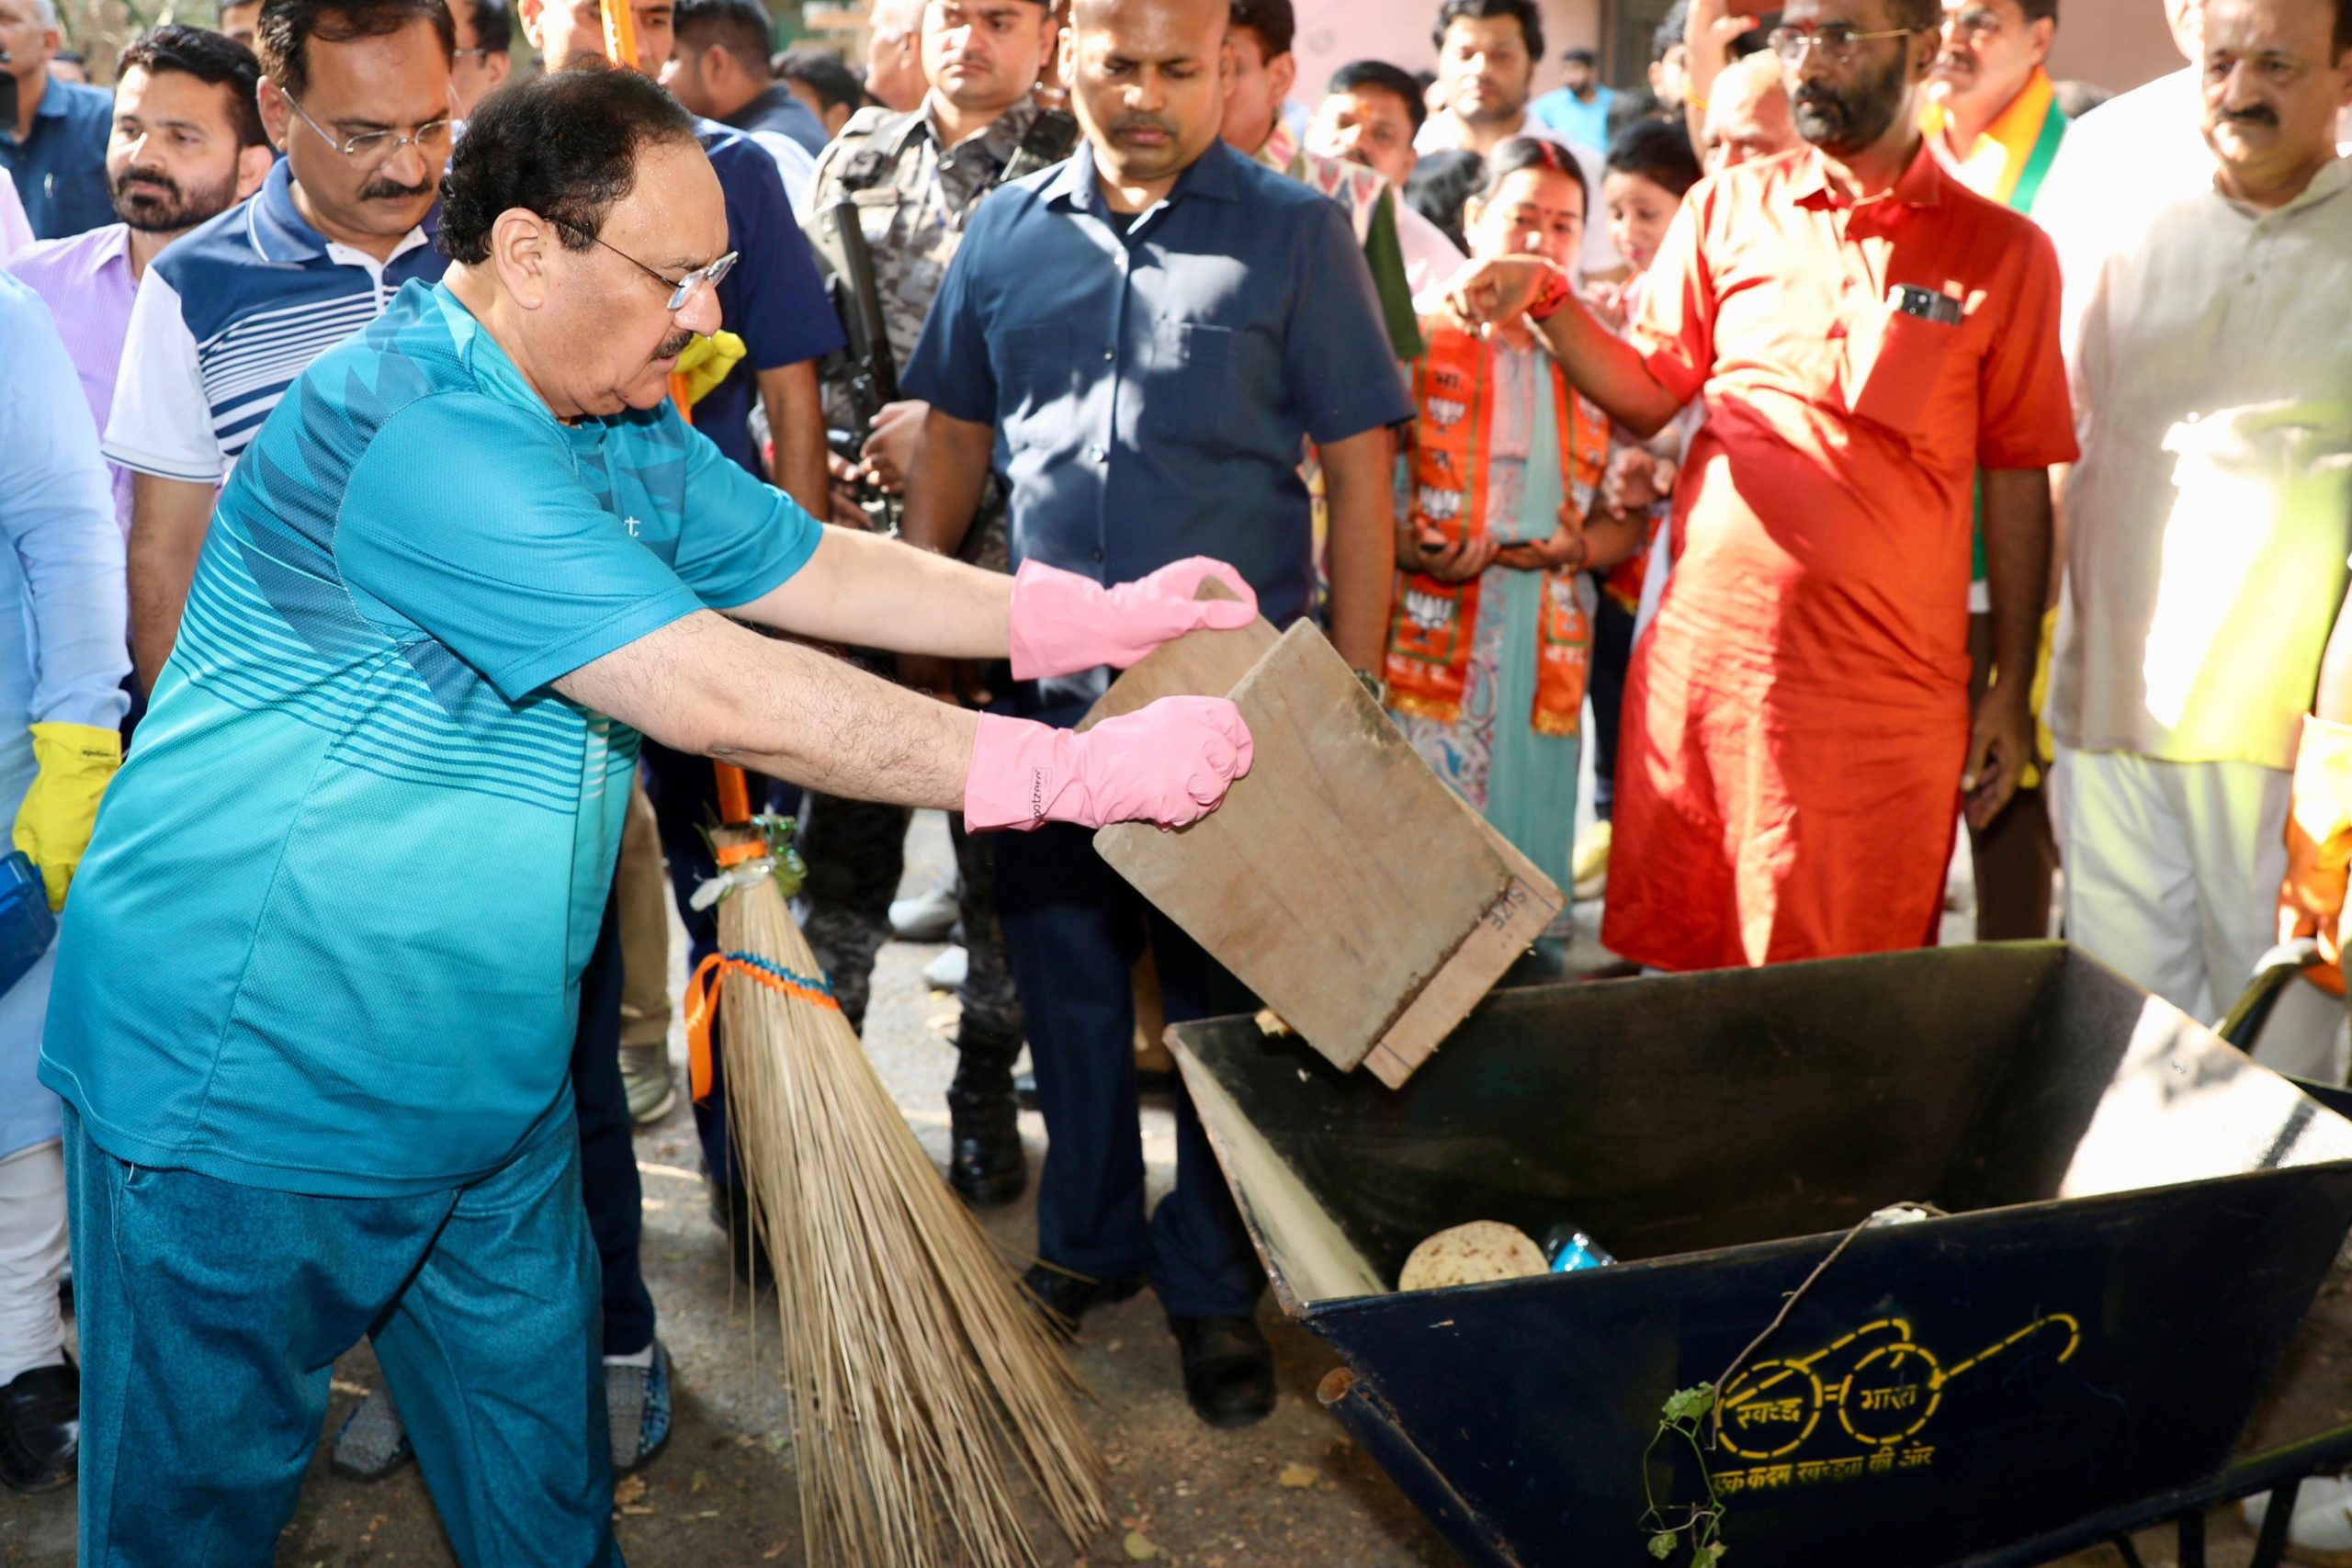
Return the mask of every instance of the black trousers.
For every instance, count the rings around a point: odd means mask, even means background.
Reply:
[[[643,1350],[653,1339],[656,1314],[640,1268],[641,1187],[633,1147],[633,1127],[618,1062],[622,968],[616,908],[609,895],[596,943],[582,978],[571,1073],[579,1134],[582,1197],[602,1267],[604,1355],[630,1355]]]

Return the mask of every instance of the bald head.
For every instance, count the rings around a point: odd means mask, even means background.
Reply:
[[[1780,62],[1769,50],[1745,57],[1725,69],[1717,78],[1703,120],[1703,154],[1705,167],[1710,174],[1787,151],[1798,143]]]
[[[922,24],[925,0],[874,0],[870,9],[865,85],[874,97],[894,111],[904,112],[921,106],[929,85],[922,62]]]
[[[1220,36],[1230,15],[1230,0],[1075,0],[1070,11],[1073,28],[1091,28],[1137,24],[1146,13],[1161,14],[1171,19],[1204,26],[1213,20]]]

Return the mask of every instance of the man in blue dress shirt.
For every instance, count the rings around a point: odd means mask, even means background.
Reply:
[[[10,173],[37,239],[55,239],[79,233],[113,221],[114,216],[104,164],[112,120],[112,96],[101,88],[54,80],[47,70],[61,42],[54,0],[0,0],[0,48],[7,56],[0,79],[14,83],[14,117],[0,115],[0,169]]]
[[[1060,62],[1087,139],[1067,163],[1001,186],[975,213],[903,379],[906,395],[931,403],[902,524],[910,542],[951,552],[963,536],[992,463],[1011,489],[1011,557],[1113,582],[1198,553],[1233,563],[1278,625],[1311,613],[1316,579],[1308,494],[1297,472],[1303,435],[1317,443],[1328,489],[1330,639],[1357,669],[1379,665],[1395,560],[1389,429],[1409,412],[1371,276],[1341,207],[1232,151],[1218,139],[1230,58],[1227,0],[1079,0]],[[1250,1314],[1263,1281],[1195,1116],[1180,1102],[1176,1190],[1147,1225],[1134,1069],[1129,970],[1144,941],[1141,900],[1094,854],[1089,837],[1049,827],[1000,841],[999,911],[1023,1004],[1050,1145],[1039,1186],[1039,1257],[1031,1287],[1067,1318],[1154,1283],[1178,1338],[1193,1407],[1213,1425],[1244,1425],[1272,1408],[1272,1359]],[[1254,1009],[1235,981],[1164,921],[1150,931],[1170,1021]],[[1016,687],[1015,713],[1072,726],[1108,682],[1101,669]]]

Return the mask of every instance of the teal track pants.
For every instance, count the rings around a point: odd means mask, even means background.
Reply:
[[[554,1118],[499,1172],[462,1189],[388,1200],[315,1197],[227,1183],[192,1172],[126,1164],[90,1141],[69,1105],[64,1134],[83,1382],[79,1557],[84,1568],[258,1568],[272,1562],[322,1427],[335,1358],[370,1336],[458,1560],[472,1568],[620,1568],[609,1521],[613,1490],[599,1340],[598,1264],[582,1204],[574,1118]]]

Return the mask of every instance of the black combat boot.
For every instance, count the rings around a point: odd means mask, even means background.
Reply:
[[[951,1113],[951,1153],[947,1178],[954,1190],[975,1208],[997,1207],[1015,1201],[1025,1190],[1026,1173],[1011,1074],[1021,1045],[984,1038],[967,1029],[958,1039],[959,1069],[945,1094]]]

